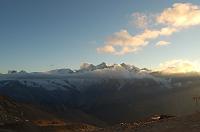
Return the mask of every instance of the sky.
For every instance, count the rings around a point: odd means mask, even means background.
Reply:
[[[9,70],[25,70],[29,72],[38,71],[46,71],[51,69],[66,68],[78,69],[80,65],[85,62],[96,64],[103,62],[110,64],[117,63],[125,63],[132,64],[139,67],[155,68],[160,67],[162,68],[167,66],[176,65],[180,67],[187,65],[197,68],[200,58],[200,36],[200,1],[198,0],[134,0],[0,0],[0,73],[5,73]]]

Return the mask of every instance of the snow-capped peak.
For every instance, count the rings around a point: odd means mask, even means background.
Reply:
[[[105,62],[103,62],[100,64],[95,66],[95,65],[87,63],[83,63],[80,67],[80,70],[77,70],[77,72],[84,72],[88,71],[101,70],[105,69],[110,70],[108,69],[113,70],[117,70],[121,69],[122,71],[122,69],[126,70],[130,72],[138,72],[141,70],[133,65],[129,65],[124,63],[120,64],[107,65]]]
[[[80,70],[77,70],[82,72],[83,71],[91,71],[95,70],[95,66],[92,64],[87,63],[83,63],[80,67]]]
[[[95,66],[95,65],[87,63],[83,63],[80,67],[80,71],[79,69],[78,72],[88,71],[92,71],[100,69],[108,68],[106,63],[104,62],[100,64]]]
[[[16,70],[10,70],[9,69],[8,74],[27,74],[27,72],[23,70],[19,71],[19,72]]]
[[[8,74],[14,74],[19,73],[15,70],[10,70],[9,69]]]
[[[37,75],[43,75],[48,76],[48,74],[52,76],[55,75],[60,75],[65,76],[63,75],[72,76],[77,76],[85,74],[95,74],[96,76],[96,73],[101,74],[108,74],[105,72],[110,72],[114,73],[115,72],[119,74],[120,77],[120,75],[119,73],[123,72],[134,74],[135,74],[142,72],[148,73],[152,72],[146,69],[141,69],[133,65],[125,64],[126,63],[116,64],[108,65],[104,62],[101,63],[97,65],[90,64],[88,63],[84,63],[81,65],[79,70],[74,70],[74,71],[70,69],[65,68],[61,69],[50,70],[50,71],[45,72],[31,73],[27,73],[24,71],[16,72],[18,71],[13,70],[8,72],[8,75],[11,76],[32,75],[36,76]]]
[[[121,66],[130,72],[139,72],[141,70],[139,68],[134,66],[135,65],[130,65],[123,63],[119,65],[121,65]]]
[[[54,70],[49,71],[46,73],[51,74],[55,74],[59,75],[70,74],[74,72],[70,69],[56,69]]]
[[[101,69],[108,68],[107,64],[104,62],[102,62],[102,63],[96,66],[95,68],[97,69]]]

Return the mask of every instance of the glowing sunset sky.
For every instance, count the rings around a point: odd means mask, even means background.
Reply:
[[[181,72],[196,71],[200,71],[199,65],[200,59],[200,0],[175,0],[171,1],[155,0],[0,0],[0,73],[5,73],[11,69],[31,71],[45,71],[51,69],[68,67],[73,69],[77,69],[81,63],[86,62],[97,64],[103,62],[111,64],[124,62],[135,65],[139,67],[155,68],[162,69],[168,67],[177,67],[173,69]],[[172,69],[168,69],[171,73]]]

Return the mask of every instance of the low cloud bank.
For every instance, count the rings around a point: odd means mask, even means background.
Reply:
[[[155,71],[159,71],[165,73],[171,74],[178,73],[187,73],[196,72],[200,72],[200,63],[197,61],[183,60],[179,59],[177,60],[173,60],[167,61],[163,63],[160,64],[158,68],[155,69]]]

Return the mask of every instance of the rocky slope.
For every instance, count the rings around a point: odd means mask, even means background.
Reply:
[[[178,117],[166,117],[162,119],[156,118],[158,119],[152,118],[154,119],[150,118],[150,120],[141,121],[130,123],[121,123],[117,125],[105,128],[103,128],[95,130],[95,132],[199,132],[200,128],[200,113],[196,113],[190,115]]]
[[[97,130],[97,127],[87,124],[83,123],[79,123],[71,121],[67,121],[62,118],[59,117],[52,113],[47,112],[42,110],[42,108],[38,108],[34,106],[30,105],[21,104],[14,101],[4,96],[0,96],[0,131],[3,132],[27,132],[25,131],[34,132],[42,132],[46,131],[51,132],[56,132],[60,131],[71,132],[78,131],[76,132],[86,131],[90,131]]]

